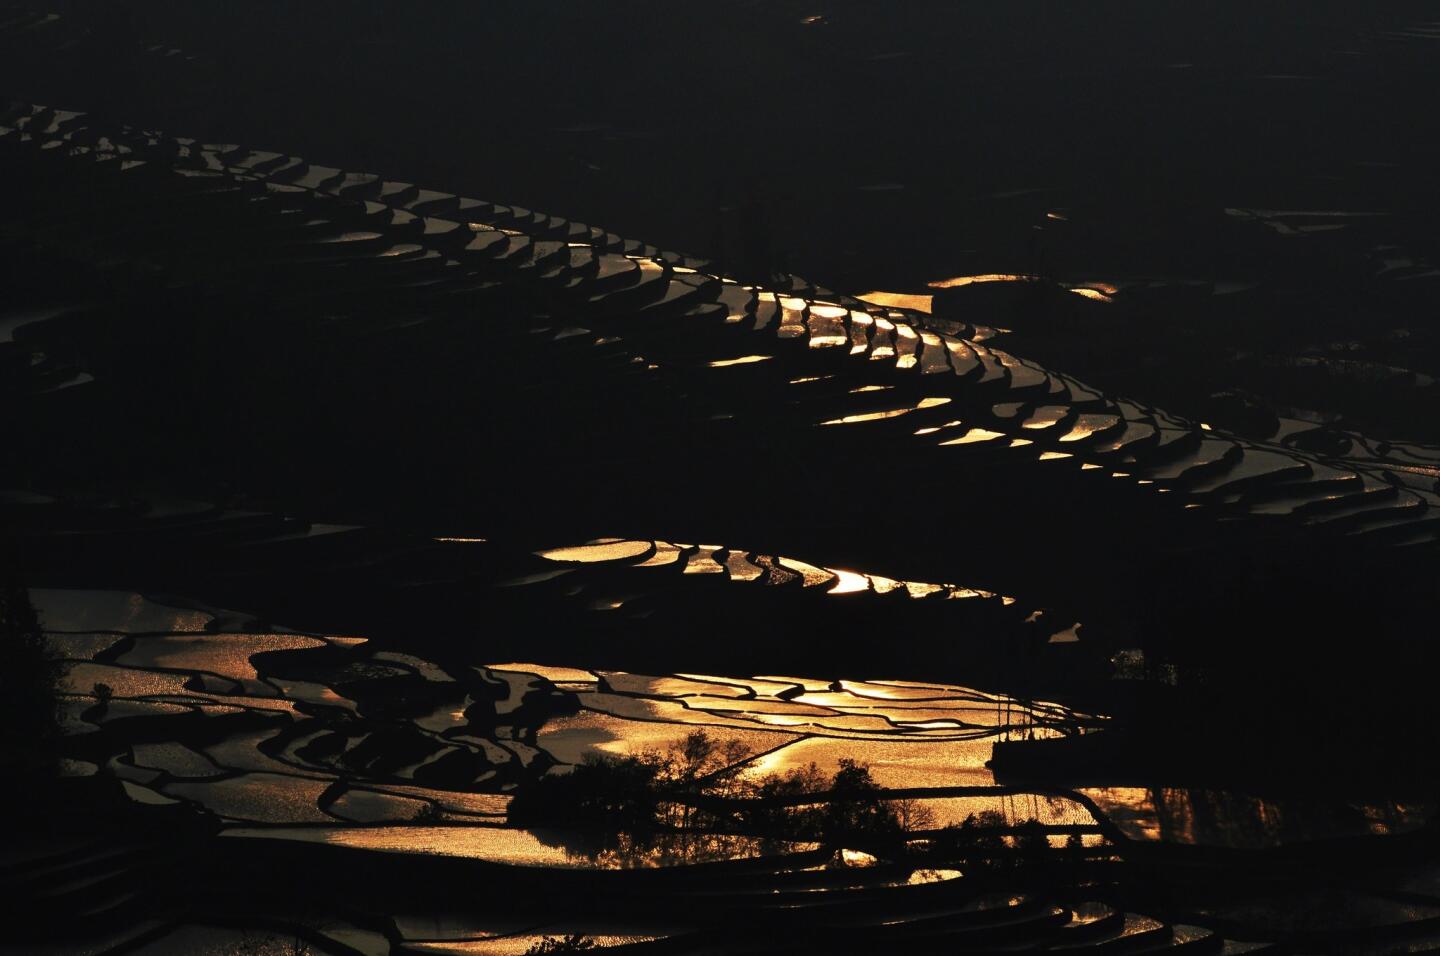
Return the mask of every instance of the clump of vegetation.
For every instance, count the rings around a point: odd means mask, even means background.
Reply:
[[[826,842],[850,839],[891,841],[908,833],[933,827],[934,813],[918,801],[886,799],[884,790],[874,780],[867,765],[842,758],[834,775],[827,779],[814,763],[781,775],[768,775],[749,788],[746,795],[753,802],[741,810],[739,818],[751,828],[762,832],[787,834],[790,838]],[[814,801],[804,800],[813,795]]]
[[[1061,848],[1052,847],[1046,828],[1038,820],[1030,819],[1012,827],[1001,814],[994,811],[984,811],[979,814],[971,814],[960,824],[947,826],[930,837],[929,854],[959,863],[969,874],[998,874],[1017,871],[1028,872],[1032,879],[1042,874],[1061,882],[1070,878],[1074,867],[1082,863],[1086,852],[1081,835],[1071,832]]]
[[[933,810],[922,801],[908,798],[889,801],[889,804],[899,824],[901,830],[908,833],[934,829],[936,821],[936,816]]]
[[[969,872],[982,872],[994,869],[1009,856],[1009,848],[999,831],[1007,824],[1002,815],[994,811],[984,811],[978,815],[970,814],[959,826],[951,824],[932,837],[930,843],[931,852],[935,855],[964,864]]]
[[[446,818],[444,811],[438,803],[427,803],[412,816],[412,822],[423,824],[430,824],[444,822]]]
[[[653,834],[694,832],[748,834],[776,839],[833,843],[845,841],[887,842],[901,840],[906,833],[933,827],[934,815],[919,802],[888,800],[866,765],[845,758],[833,775],[827,776],[814,764],[754,780],[744,775],[740,764],[752,754],[740,741],[717,739],[698,729],[662,752],[650,751],[619,757],[592,754],[566,774],[545,776],[514,796],[507,813],[510,823],[521,826],[565,826],[604,835],[598,847],[605,850]]]
[[[16,563],[11,559],[0,566],[0,764],[16,772],[51,775],[57,772],[60,740],[59,684],[64,668],[46,645],[36,612],[21,581]]]
[[[533,944],[525,950],[526,955],[547,956],[551,954],[562,954],[592,951],[598,948],[595,942],[581,935],[575,934],[562,937],[545,937],[540,941]]]
[[[582,828],[633,833],[666,828],[683,828],[694,824],[698,815],[693,798],[722,798],[736,796],[740,771],[735,765],[750,756],[750,750],[738,741],[717,741],[702,730],[690,734],[664,751],[648,751],[621,757],[590,754],[567,774],[545,776],[515,796],[508,810],[509,821],[518,825],[564,825]]]

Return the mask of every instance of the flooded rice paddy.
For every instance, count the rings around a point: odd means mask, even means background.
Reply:
[[[1270,846],[1350,835],[1402,833],[1426,824],[1434,805],[1425,803],[1357,804],[1268,799],[1217,791],[1123,787],[1030,790],[997,780],[989,765],[996,740],[1077,736],[1104,727],[1105,717],[939,682],[762,675],[642,674],[520,662],[437,664],[354,637],[217,631],[213,614],[167,607],[134,593],[50,590],[34,592],[51,648],[67,664],[63,687],[66,728],[78,747],[70,773],[116,777],[132,799],[154,805],[186,803],[213,815],[233,837],[302,839],[376,851],[453,856],[522,866],[591,866],[580,839],[508,828],[505,810],[515,790],[545,775],[562,775],[586,759],[664,752],[698,729],[736,745],[726,769],[752,782],[813,767],[828,777],[846,761],[859,761],[885,792],[923,808],[927,831],[986,816],[1012,826],[1036,820],[1058,838],[1079,832],[1088,841],[1137,841],[1236,847]],[[757,849],[739,840],[692,848],[696,860],[746,857]],[[546,555],[578,561],[597,553],[586,546]]]
[[[115,775],[136,800],[193,802],[249,836],[255,825],[331,824],[324,830],[285,831],[354,847],[446,854],[546,867],[566,860],[565,850],[525,834],[498,834],[510,793],[538,775],[561,774],[591,756],[662,751],[698,728],[741,746],[730,769],[756,779],[812,766],[831,775],[843,759],[863,762],[883,789],[918,793],[940,827],[989,811],[1015,824],[1031,819],[1099,832],[1095,816],[1073,797],[1019,793],[997,785],[987,763],[996,739],[1077,734],[1103,725],[1104,719],[1045,702],[1024,702],[947,683],[764,676],[649,675],[517,662],[445,667],[354,639],[296,634],[205,631],[216,619],[202,612],[179,612],[130,593],[36,591],[43,620],[85,625],[94,630],[47,630],[50,646],[67,665],[62,692],[72,734],[96,741],[90,772]],[[448,824],[417,829],[409,847],[403,826],[419,817]],[[334,824],[392,825],[390,830],[350,834]],[[594,553],[578,549],[549,556],[568,558]]]

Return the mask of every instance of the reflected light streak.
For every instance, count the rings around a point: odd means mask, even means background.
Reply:
[[[658,540],[654,542],[655,554],[643,562],[639,563],[636,567],[651,567],[668,565],[674,563],[683,551],[680,547],[671,543]]]
[[[778,563],[791,570],[801,574],[804,586],[808,587],[828,583],[835,577],[831,572],[795,559],[784,557],[778,557]]]
[[[727,360],[720,360],[706,363],[707,367],[716,368],[720,368],[753,363],[769,360],[773,358],[772,355],[749,355]]]
[[[819,423],[823,426],[827,426],[858,423],[894,418],[915,411],[910,407],[846,416],[842,418],[827,420]]]
[[[725,565],[731,580],[746,581],[754,581],[763,576],[764,570],[750,562],[744,554],[737,552],[731,552],[726,559]]]
[[[631,541],[594,542],[582,545],[534,552],[537,556],[554,561],[587,563],[620,560],[639,557],[651,551],[652,543],[648,541]]]
[[[836,585],[829,590],[826,594],[838,594],[862,592],[869,590],[870,580],[866,575],[854,572],[836,569],[827,569],[838,578]]]
[[[892,308],[900,308],[928,314],[932,311],[933,295],[928,295],[873,291],[862,293],[856,297],[861,300],[875,305]]]
[[[927,283],[928,287],[936,289],[944,289],[957,288],[980,283],[1005,282],[1022,282],[1039,281],[1039,276],[1024,274],[979,274],[977,275],[959,276]]]
[[[971,428],[964,436],[941,443],[942,446],[973,444],[992,440],[1004,437],[1003,433],[993,431],[981,428]]]

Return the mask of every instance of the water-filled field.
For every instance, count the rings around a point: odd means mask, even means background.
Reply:
[[[0,502],[0,757],[15,834],[0,856],[0,881],[16,905],[0,944],[24,952],[576,952],[1417,951],[1437,940],[1434,577],[1440,555],[1440,248],[1434,237],[1440,14],[1426,1],[1277,3],[611,3],[247,4],[17,0],[0,3]]]

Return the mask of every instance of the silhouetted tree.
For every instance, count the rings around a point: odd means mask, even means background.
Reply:
[[[822,836],[838,839],[843,836],[886,837],[898,836],[901,831],[900,824],[893,810],[883,798],[883,791],[873,779],[868,766],[847,758],[842,758],[832,781],[830,797],[825,806]]]
[[[1002,815],[994,811],[984,811],[978,815],[970,814],[959,826],[949,825],[932,839],[932,848],[939,857],[960,861],[970,873],[991,872],[1004,868],[1012,855],[1003,838],[997,831],[1005,826],[1006,821]]]
[[[1051,848],[1045,828],[1039,821],[1032,819],[1019,824],[1014,840],[1014,845],[1017,860],[1020,866],[1034,868],[1043,867],[1051,859]]]
[[[521,826],[563,825],[606,833],[647,831],[656,827],[661,797],[659,784],[663,763],[657,754],[646,754],[617,757],[591,754],[568,773],[547,775],[516,793],[508,808],[507,815],[510,823]]]
[[[888,805],[902,831],[907,833],[932,829],[935,825],[936,813],[922,801],[907,798],[888,801]]]

